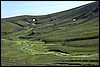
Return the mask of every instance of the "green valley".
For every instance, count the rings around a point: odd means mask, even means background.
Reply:
[[[39,16],[35,16],[25,15],[12,17],[6,18],[1,18],[1,66],[99,66],[99,2],[97,1],[98,2],[94,2],[77,7],[69,10],[64,11],[46,15]],[[37,21],[33,21],[34,18]]]

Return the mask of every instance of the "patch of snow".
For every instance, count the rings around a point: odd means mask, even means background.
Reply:
[[[76,21],[76,19],[73,19],[73,21]]]
[[[33,21],[36,21],[34,18]]]

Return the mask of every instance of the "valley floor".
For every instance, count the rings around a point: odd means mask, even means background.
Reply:
[[[4,66],[98,66],[99,64],[99,54],[96,52],[89,52],[89,51],[90,50],[85,47],[85,50],[88,50],[88,51],[81,52],[79,51],[80,49],[78,48],[80,48],[84,49],[81,47],[77,47],[67,46],[60,46],[59,44],[47,43],[42,42],[38,41],[34,41],[22,40],[15,40],[17,41],[13,40],[15,41],[5,39],[1,39],[1,65]],[[53,50],[52,47],[54,48],[55,47],[57,49],[62,48],[67,50],[68,51],[69,48],[70,51],[69,52],[62,52],[63,50],[61,51]],[[74,49],[75,49],[79,50],[75,52]],[[70,52],[71,50],[73,52]]]

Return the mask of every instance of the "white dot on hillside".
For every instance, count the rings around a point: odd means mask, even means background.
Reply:
[[[35,19],[32,20],[35,21]]]
[[[76,19],[73,19],[73,21],[76,21]]]

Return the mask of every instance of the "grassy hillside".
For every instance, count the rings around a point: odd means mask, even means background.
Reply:
[[[86,4],[72,9],[60,12],[47,15],[39,16],[32,16],[26,15],[13,17],[7,18],[2,18],[1,21],[1,65],[4,66],[98,66],[99,64],[99,2],[94,2],[92,3]],[[31,20],[36,19],[36,21],[33,21]]]

